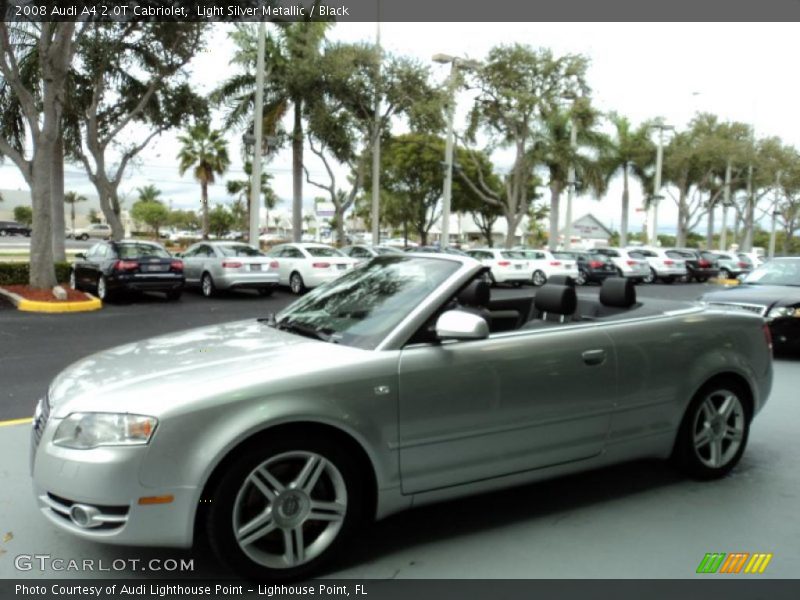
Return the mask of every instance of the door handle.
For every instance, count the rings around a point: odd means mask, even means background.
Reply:
[[[605,362],[606,356],[606,351],[602,349],[597,349],[593,350],[588,350],[583,352],[582,355],[583,360],[586,364],[590,366],[599,365]]]

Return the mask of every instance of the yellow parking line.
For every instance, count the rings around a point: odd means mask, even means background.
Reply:
[[[30,424],[33,420],[31,416],[27,418],[23,418],[4,421],[0,421],[0,427],[17,425]]]

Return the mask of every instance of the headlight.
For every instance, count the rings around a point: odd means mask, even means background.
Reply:
[[[767,313],[767,318],[772,319],[776,318],[789,317],[800,316],[800,310],[793,307],[774,307]]]
[[[77,449],[87,449],[104,446],[144,445],[148,443],[157,425],[157,419],[147,416],[128,414],[98,413],[72,413],[60,424],[55,434],[53,442],[55,445]]]

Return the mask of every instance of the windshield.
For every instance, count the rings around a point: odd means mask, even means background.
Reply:
[[[399,250],[394,248],[388,247],[374,247],[375,252],[379,255],[396,255],[403,253]]]
[[[135,244],[121,244],[116,247],[120,258],[123,259],[131,259],[145,257],[151,257],[170,258],[171,255],[165,250],[158,246],[150,244],[137,243]]]
[[[777,285],[800,286],[800,259],[777,259],[767,263],[756,269],[744,278],[743,283],[753,285]]]
[[[566,252],[553,252],[553,257],[557,259],[565,260],[576,259],[578,255],[576,253]]]
[[[460,268],[460,263],[441,259],[392,255],[375,258],[365,265],[317,288],[278,315],[275,326],[328,341],[373,350],[400,321],[435,289]]]
[[[330,248],[322,246],[313,246],[309,247],[305,247],[306,252],[313,257],[343,257],[346,256],[334,248]]]
[[[503,251],[500,253],[503,258],[512,259],[526,259],[525,255],[519,251]]]
[[[217,246],[220,251],[224,256],[233,257],[245,257],[264,256],[264,254],[256,249],[244,244],[239,245],[221,245]]]

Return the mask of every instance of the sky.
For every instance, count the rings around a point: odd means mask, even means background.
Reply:
[[[431,56],[439,52],[481,60],[496,45],[515,42],[552,49],[555,54],[582,53],[591,60],[588,77],[595,106],[604,111],[613,110],[628,117],[635,124],[659,116],[680,129],[684,128],[696,111],[713,112],[723,120],[736,120],[754,124],[758,136],[777,135],[785,142],[800,147],[800,129],[795,119],[800,83],[789,67],[800,53],[796,24],[720,23],[380,23],[381,42],[386,50],[430,63],[434,80],[443,85],[450,67],[430,62]],[[135,188],[150,184],[157,186],[174,208],[199,208],[200,189],[189,173],[182,177],[178,174],[176,156],[179,146],[174,132],[160,136],[145,150],[120,187],[129,207],[136,200]],[[234,48],[228,39],[229,25],[213,23],[206,50],[198,54],[189,67],[190,80],[199,92],[208,92],[233,70],[229,63]],[[601,200],[579,195],[572,210],[575,219],[590,211],[613,230],[619,227],[621,183],[618,178]],[[291,210],[291,155],[288,147],[266,165],[284,210]],[[211,203],[232,201],[223,184],[228,179],[243,179],[240,149],[241,130],[227,133],[233,166],[210,190]],[[329,40],[350,42],[375,40],[376,23],[339,23],[329,31]],[[94,189],[78,164],[66,166],[66,189],[94,196]],[[0,189],[24,189],[26,185],[16,168],[7,160],[0,168]],[[659,211],[659,231],[671,233],[677,220],[677,208],[668,196]],[[634,210],[642,205],[642,190],[634,183],[631,192],[631,231],[641,230],[644,213]],[[457,97],[456,130],[463,130],[471,99],[466,93]],[[311,174],[323,178],[323,168],[306,153]],[[305,183],[304,198],[307,207],[319,191]],[[495,160],[499,172],[508,166],[501,154]],[[214,124],[221,124],[221,113]]]

